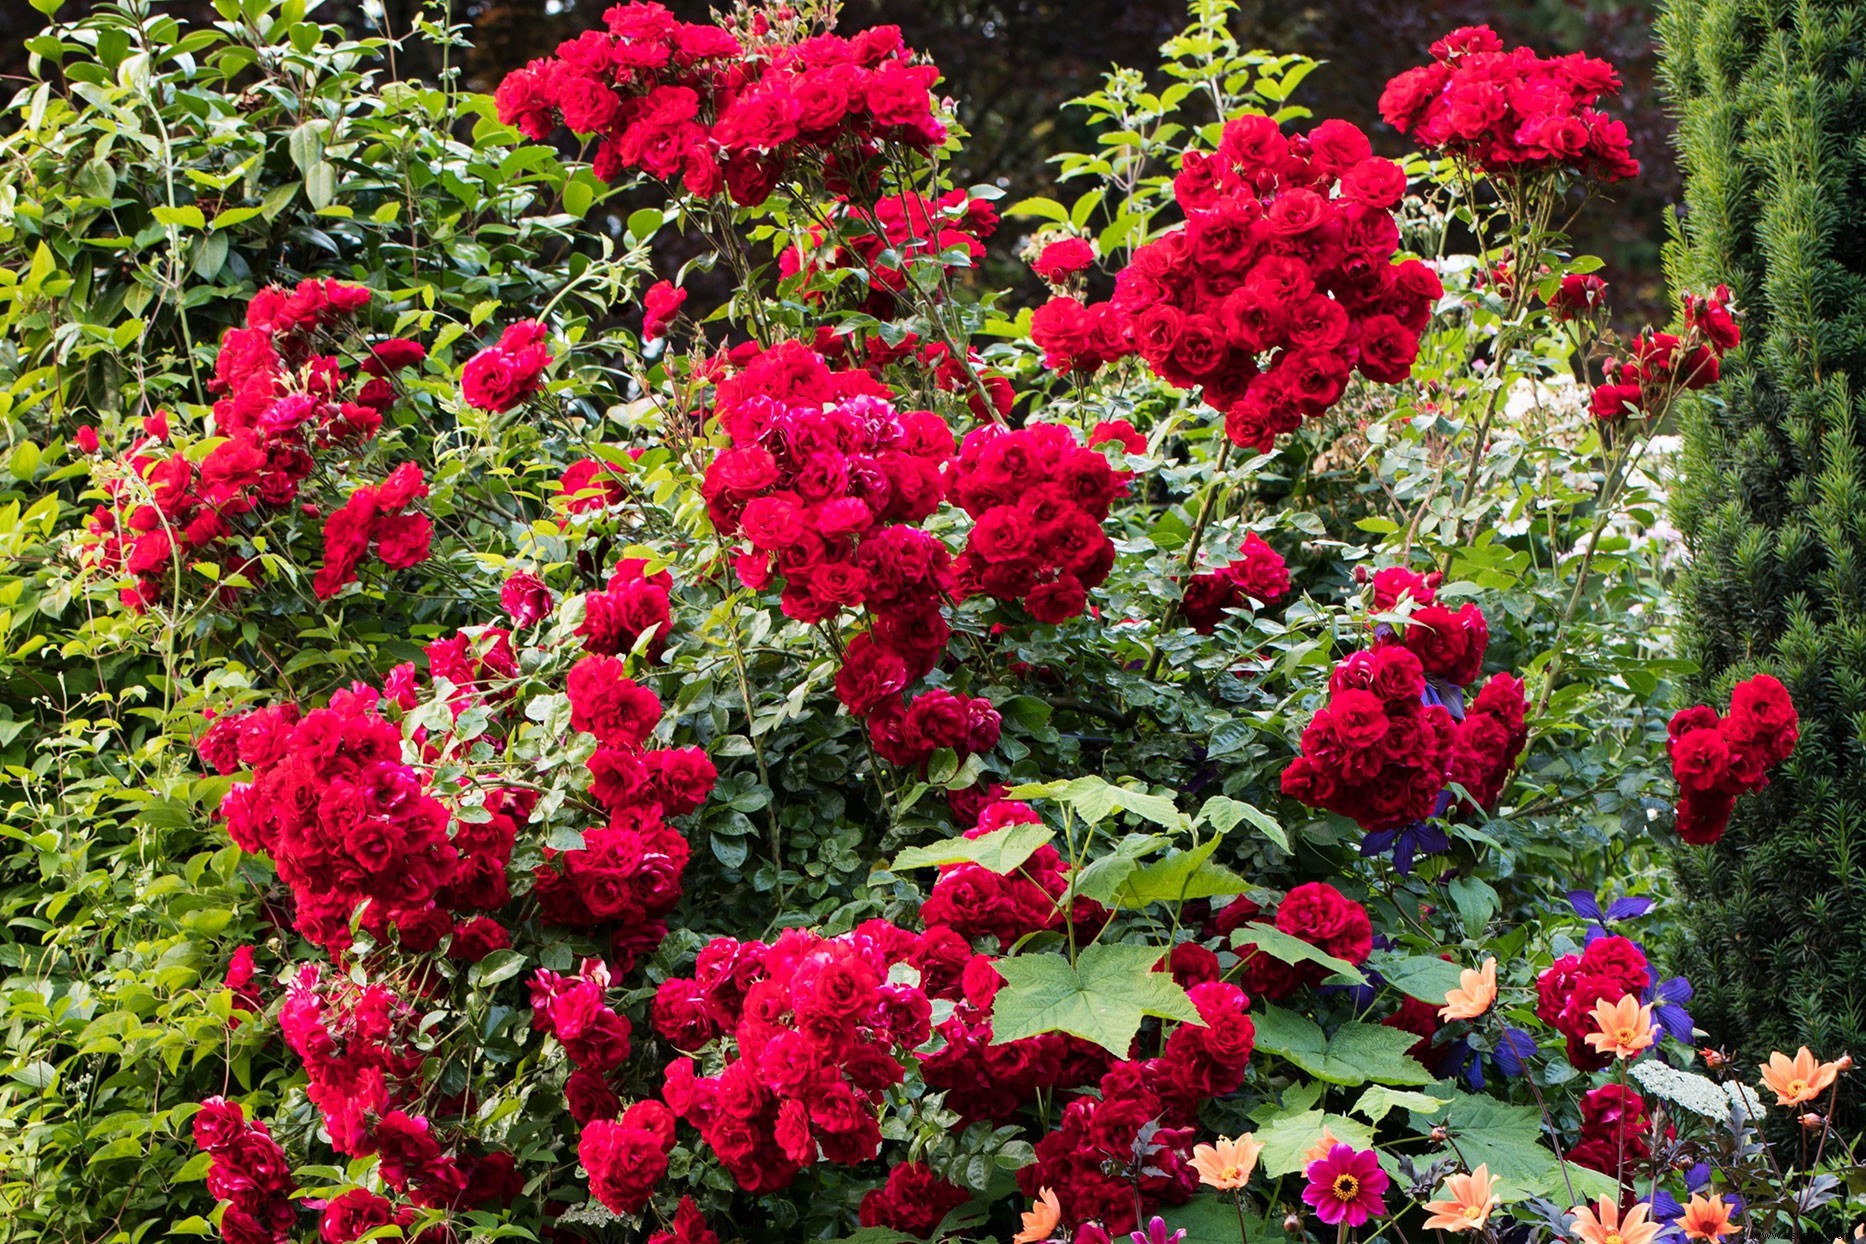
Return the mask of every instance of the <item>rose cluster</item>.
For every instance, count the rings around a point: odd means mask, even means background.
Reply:
[[[308,1078],[307,1095],[318,1110],[334,1151],[351,1157],[372,1152],[371,1130],[375,1122],[419,1098],[425,1056],[416,1043],[420,1014],[382,981],[359,984],[343,973],[326,972],[320,964],[305,964],[288,980],[279,1018],[281,1034],[304,1066]]]
[[[1032,270],[1047,283],[1058,286],[1067,284],[1071,278],[1091,268],[1096,260],[1095,246],[1090,240],[1074,236],[1060,238],[1046,243],[1031,263]]]
[[[456,718],[467,706],[502,704],[513,696],[519,671],[510,630],[496,626],[482,626],[459,630],[451,637],[434,640],[424,647],[429,677],[434,683],[446,682],[450,687],[447,703]],[[412,662],[393,668],[384,683],[384,698],[393,699],[406,712],[418,704],[418,682]]]
[[[810,622],[827,621],[846,607],[864,607],[870,626],[847,645],[836,683],[838,695],[853,714],[866,718],[876,751],[893,764],[918,765],[942,747],[964,754],[989,750],[998,741],[999,716],[987,701],[933,689],[904,704],[903,692],[937,665],[950,633],[940,602],[952,586],[951,556],[940,541],[913,526],[937,510],[944,487],[939,470],[953,455],[952,433],[932,411],[896,412],[890,391],[864,370],[832,371],[815,349],[788,341],[765,351],[740,353],[742,369],[717,385],[714,415],[732,443],[710,463],[703,489],[716,528],[750,545],[735,561],[740,580],[758,590],[782,574],[781,608],[791,617]]]
[[[1417,654],[1397,644],[1384,644],[1348,655],[1331,674],[1328,701],[1303,731],[1300,753],[1282,773],[1282,792],[1306,804],[1348,817],[1370,832],[1395,829],[1432,816],[1444,787],[1457,727],[1444,705],[1428,701],[1425,670]]]
[[[1705,845],[1717,842],[1724,833],[1738,795],[1767,786],[1768,770],[1791,756],[1799,737],[1799,718],[1788,692],[1778,680],[1764,673],[1735,685],[1728,715],[1720,715],[1713,707],[1701,705],[1678,711],[1669,722],[1668,745],[1679,793],[1676,820],[1678,833],[1688,844]]]
[[[944,554],[917,533],[887,533],[889,524],[915,524],[935,513],[942,495],[941,468],[953,455],[952,431],[931,411],[897,412],[891,392],[864,370],[832,371],[818,352],[793,340],[754,354],[741,354],[742,368],[718,383],[713,415],[731,443],[710,462],[703,485],[710,516],[722,535],[740,537],[749,547],[735,561],[740,580],[760,590],[781,574],[784,614],[808,623],[826,620],[843,608],[867,604],[876,616],[897,615],[890,628],[929,656],[944,648],[946,626],[938,605],[947,569]],[[886,536],[869,549],[867,536]]]
[[[219,810],[234,841],[246,851],[270,855],[282,881],[292,889],[298,931],[336,956],[351,944],[351,917],[361,906],[361,927],[379,939],[393,931],[403,949],[418,953],[434,950],[453,928],[451,918],[436,900],[455,877],[460,854],[447,835],[449,814],[418,771],[403,760],[401,729],[380,715],[378,692],[361,686],[333,694],[327,706],[303,713],[292,703],[216,719],[198,743],[203,760],[221,774],[251,769],[252,779],[232,785]]]
[[[859,1221],[863,1227],[884,1227],[929,1240],[941,1221],[953,1210],[968,1203],[971,1194],[942,1178],[922,1162],[903,1162],[892,1167],[883,1186],[872,1189],[864,1195],[858,1210]]]
[[[929,1088],[944,1093],[944,1106],[959,1113],[966,1125],[980,1121],[1007,1122],[1038,1098],[1040,1091],[1092,1086],[1109,1067],[1110,1054],[1096,1045],[1065,1033],[1049,1032],[1002,1043],[994,1040],[991,1007],[1003,979],[987,955],[974,954],[969,942],[957,931],[944,925],[928,925],[917,962],[928,996],[954,1003],[953,1011],[936,1029],[943,1046],[920,1055],[920,1076]]]
[[[1116,1236],[1137,1226],[1139,1213],[1188,1202],[1200,1186],[1190,1150],[1201,1132],[1198,1115],[1200,1107],[1241,1087],[1254,1046],[1255,1029],[1248,1015],[1249,998],[1239,987],[1219,982],[1217,959],[1208,952],[1174,965],[1174,975],[1184,985],[1201,1021],[1179,1024],[1168,1033],[1159,1057],[1118,1061],[1099,1079],[1097,1095],[1079,1095],[1065,1107],[1060,1125],[1037,1142],[1034,1163],[1018,1171],[1019,1187],[1030,1197],[1043,1187],[1055,1190],[1064,1219],[1087,1227],[1073,1238],[1093,1238],[1096,1231]]]
[[[667,1070],[663,1096],[675,1114],[693,1124],[742,1188],[753,1193],[779,1190],[819,1158],[847,1166],[875,1159],[882,1141],[877,1112],[887,1089],[904,1081],[904,1058],[931,1036],[931,1005],[923,989],[903,982],[895,967],[912,962],[922,939],[884,921],[870,921],[842,937],[826,938],[802,929],[785,930],[771,945],[717,938],[700,953],[693,979],[673,978],[662,985],[653,1007],[656,1030],[681,1048],[695,1050],[723,1039],[724,1063],[717,1075],[701,1076],[690,1058],[675,1061]]]
[[[654,1188],[667,1175],[668,1159],[676,1141],[676,1122],[673,1113],[659,1101],[645,1100],[631,1105],[616,1118],[596,1118],[584,1125],[579,1138],[578,1156],[590,1179],[591,1190],[597,1200],[618,1214],[634,1214],[646,1207]]]
[[[394,1225],[401,1229],[404,1239],[426,1240],[433,1244],[448,1244],[452,1237],[446,1227],[432,1227],[425,1231],[416,1231],[415,1225],[420,1213],[413,1205],[396,1205],[387,1198],[363,1188],[352,1188],[327,1201],[320,1215],[318,1237],[322,1244],[351,1244],[378,1228]]]
[[[603,512],[624,502],[628,496],[615,468],[609,464],[594,458],[583,458],[569,465],[561,474],[554,503],[568,515]]]
[[[1482,806],[1491,807],[1501,795],[1527,740],[1526,703],[1521,682],[1508,673],[1496,676],[1466,705],[1465,689],[1479,677],[1490,638],[1483,610],[1469,601],[1454,611],[1438,602],[1439,576],[1390,566],[1372,575],[1373,648],[1346,658],[1331,675],[1329,702],[1304,731],[1301,754],[1283,773],[1283,791],[1305,803],[1350,817],[1368,831],[1362,854],[1392,851],[1398,868],[1408,871],[1415,852],[1444,851],[1450,840],[1430,819],[1470,809],[1466,800],[1455,809],[1448,786],[1456,782]]]
[[[1461,689],[1473,682],[1480,673],[1489,638],[1487,620],[1479,607],[1469,601],[1454,612],[1438,602],[1437,591],[1442,578],[1435,572],[1423,575],[1401,566],[1383,568],[1372,576],[1372,610],[1377,614],[1400,614],[1396,619],[1377,623],[1374,628],[1376,644],[1401,644],[1419,658],[1426,677],[1448,688]]]
[[[1020,939],[1032,933],[1060,928],[1066,919],[1060,903],[1068,889],[1070,866],[1053,846],[1045,842],[1014,871],[1002,875],[975,863],[944,864],[921,911],[926,926],[945,926],[972,942],[994,942],[1006,952]],[[1040,823],[1037,814],[1026,804],[1006,801],[993,803],[981,812],[976,826],[964,832],[965,839],[976,839],[1013,825]],[[1107,922],[1110,914],[1092,899],[1078,898],[1067,919],[1091,935]]]
[[[1303,136],[1286,136],[1269,117],[1247,116],[1227,123],[1215,154],[1187,153],[1174,187],[1187,224],[1138,249],[1118,277],[1112,302],[1135,349],[1159,377],[1181,389],[1201,388],[1206,402],[1225,414],[1227,433],[1236,445],[1267,452],[1276,437],[1336,404],[1355,370],[1373,381],[1392,383],[1409,377],[1421,334],[1443,289],[1433,271],[1417,260],[1393,263],[1401,241],[1393,210],[1405,194],[1406,176],[1394,162],[1373,155],[1367,136],[1350,124],[1329,120]],[[1052,339],[1048,349],[1067,357],[1101,357],[1116,334],[1096,313],[1083,315],[1074,334]],[[1046,317],[1060,324],[1064,316],[1053,310]]]
[[[508,326],[494,344],[479,351],[464,365],[461,375],[461,394],[469,406],[492,413],[502,413],[512,409],[541,388],[543,371],[554,360],[545,343],[546,329],[537,320],[523,320]]]
[[[1582,1071],[1596,1071],[1610,1064],[1613,1055],[1595,1051],[1586,1044],[1586,1036],[1595,1030],[1593,1015],[1597,1002],[1615,1003],[1629,996],[1640,996],[1653,981],[1647,958],[1636,943],[1618,935],[1605,935],[1590,941],[1581,955],[1567,955],[1557,959],[1537,980],[1537,1016],[1565,1036],[1569,1061]]]
[[[849,187],[866,188],[882,142],[925,152],[945,141],[945,128],[935,115],[931,92],[939,71],[914,62],[896,27],[875,27],[846,38],[826,33],[787,43],[774,36],[763,17],[736,34],[718,27],[680,22],[658,3],[627,3],[607,10],[603,27],[560,45],[554,57],[534,61],[504,78],[495,95],[499,118],[536,140],[546,139],[559,121],[574,132],[599,138],[593,163],[598,176],[612,182],[636,170],[708,199],[726,191],[741,206],[757,205],[785,180],[812,174]]]
[[[1372,925],[1365,907],[1325,882],[1309,882],[1291,889],[1269,917],[1275,928],[1345,962],[1359,966],[1372,950]],[[1289,964],[1259,950],[1249,938],[1248,925],[1264,922],[1262,908],[1247,897],[1238,897],[1214,914],[1214,926],[1220,935],[1232,937],[1243,962],[1243,983],[1252,993],[1280,1001],[1301,987],[1317,985],[1333,973],[1316,963]]]
[[[1637,1169],[1651,1157],[1651,1148],[1647,1137],[1653,1128],[1643,1096],[1625,1086],[1609,1082],[1584,1093],[1580,1103],[1582,1123],[1579,1137],[1567,1154],[1568,1160],[1615,1178]]]
[[[627,678],[620,658],[590,654],[573,665],[567,683],[573,728],[595,735],[600,745],[588,760],[592,794],[609,815],[607,824],[584,830],[582,846],[568,850],[546,849],[546,861],[535,868],[533,892],[545,922],[562,927],[607,932],[618,969],[629,971],[638,957],[656,948],[668,932],[664,919],[681,897],[681,877],[691,853],[687,841],[666,819],[696,810],[708,798],[717,776],[711,760],[701,748],[646,748],[646,743],[662,718],[662,706],[652,691]]]
[[[609,1081],[630,1053],[630,1023],[605,1002],[613,978],[602,959],[589,959],[576,977],[568,977],[540,968],[530,981],[534,1028],[555,1037],[575,1068],[564,1085],[568,1107],[581,1129],[578,1152],[596,1198],[617,1214],[639,1213],[666,1172],[668,1156],[675,1142],[675,1117],[661,1102],[648,1100],[623,1108]]]
[[[1185,620],[1199,633],[1210,634],[1227,614],[1252,602],[1266,606],[1276,604],[1290,589],[1290,579],[1284,559],[1254,531],[1247,534],[1236,556],[1219,569],[1193,576],[1186,583],[1180,611]]]
[[[1644,331],[1635,338],[1626,357],[1607,360],[1603,365],[1605,382],[1594,390],[1590,405],[1595,418],[1607,421],[1621,419],[1633,413],[1645,417],[1663,414],[1679,392],[1702,390],[1718,382],[1722,357],[1741,342],[1741,331],[1731,311],[1729,289],[1720,285],[1711,296],[1685,295],[1684,334]]]
[[[229,1244],[286,1244],[297,1214],[291,1195],[296,1186],[285,1154],[260,1120],[247,1120],[241,1106],[218,1096],[203,1101],[193,1120],[194,1143],[211,1158],[206,1179],[209,1192],[226,1205],[220,1224],[221,1237]]]
[[[1001,717],[987,698],[962,696],[938,687],[914,697],[904,708],[898,700],[892,698],[871,712],[868,718],[870,740],[878,756],[890,763],[906,767],[925,765],[936,750],[951,749],[960,761],[972,755],[990,751],[997,744],[1001,731]]]
[[[1113,302],[1085,303],[1074,296],[1056,295],[1032,312],[1030,328],[1032,342],[1043,352],[1042,365],[1048,370],[1089,376],[1109,364],[1134,353],[1135,349],[1128,319]]]
[[[1579,53],[1546,59],[1525,46],[1506,50],[1501,39],[1487,26],[1459,28],[1431,46],[1434,63],[1405,71],[1387,84],[1379,103],[1383,119],[1426,149],[1458,157],[1499,178],[1559,170],[1605,182],[1621,180],[1638,174],[1625,125],[1594,106],[1620,89],[1620,81],[1611,64]]]
[[[1113,544],[1101,527],[1121,486],[1104,453],[1079,445],[1074,432],[1063,425],[1038,423],[1016,430],[984,425],[968,434],[950,468],[948,496],[975,520],[964,551],[954,564],[956,596],[988,595],[1005,601],[1020,601],[1033,619],[1058,624],[1085,611],[1088,591],[1106,580],[1116,558]]]
[[[378,486],[363,485],[352,492],[344,505],[331,513],[324,525],[324,563],[314,576],[314,589],[319,600],[330,599],[356,578],[359,564],[373,546],[378,558],[392,569],[407,569],[428,559],[433,527],[427,515],[411,510],[415,502],[429,495],[425,476],[415,463],[402,463]]]
[[[1527,743],[1526,701],[1522,682],[1506,671],[1489,678],[1459,721],[1453,738],[1447,780],[1466,789],[1480,808],[1494,807]]]
[[[846,203],[836,214],[841,245],[826,245],[830,229],[817,225],[809,233],[814,247],[789,246],[779,255],[779,272],[783,277],[806,275],[806,296],[819,302],[826,290],[811,287],[807,277],[824,268],[859,270],[868,277],[869,293],[860,305],[863,312],[888,320],[896,314],[897,296],[911,285],[920,285],[926,278],[911,276],[905,268],[938,259],[949,273],[954,266],[943,257],[964,253],[969,267],[985,258],[985,242],[995,231],[1000,219],[988,201],[972,197],[963,189],[953,189],[933,200],[912,191],[880,198],[867,210]]]
[[[618,562],[603,591],[586,593],[583,599],[585,616],[576,633],[583,637],[585,648],[592,653],[613,656],[631,653],[643,636],[651,634],[643,653],[649,661],[658,661],[666,646],[672,622],[670,595],[673,584],[672,575],[665,570],[649,574],[645,560],[627,557]],[[549,611],[548,591],[542,608],[536,616]]]
[[[335,281],[307,279],[290,292],[272,286],[262,290],[249,302],[244,325],[224,333],[210,390],[215,395],[214,432],[223,439],[198,464],[168,444],[170,429],[167,414],[150,415],[124,457],[129,472],[104,481],[111,500],[90,516],[83,555],[90,565],[135,577],[121,598],[132,609],[141,609],[163,591],[179,567],[205,562],[216,565],[222,592],[233,591],[237,575],[250,582],[262,574],[262,564],[231,549],[235,520],[259,510],[282,510],[293,504],[314,467],[313,451],[371,439],[398,395],[388,377],[425,359],[421,345],[399,338],[375,344],[352,373],[337,354],[321,353],[370,301],[369,290]],[[95,452],[95,432],[79,438]]]
[[[309,1081],[306,1093],[318,1110],[333,1149],[348,1156],[377,1154],[385,1183],[423,1208],[463,1208],[510,1201],[521,1186],[513,1156],[500,1151],[473,1156],[456,1146],[445,1146],[426,1115],[407,1113],[429,1087],[420,1080],[426,1056],[418,1047],[421,1012],[381,982],[361,982],[307,963],[289,983],[280,1014],[281,1033],[305,1067]]]
[[[588,959],[574,978],[540,968],[530,980],[533,1027],[556,1038],[579,1073],[588,1073],[597,1080],[620,1067],[629,1055],[631,1030],[628,1020],[607,1006],[606,995],[613,980],[607,966],[601,959]],[[599,1094],[580,1085],[568,1094],[573,1114],[588,1114],[590,1105],[602,1102]],[[598,1108],[592,1117],[612,1116],[614,1112]]]

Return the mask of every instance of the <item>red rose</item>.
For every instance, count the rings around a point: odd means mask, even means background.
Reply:
[[[1085,239],[1071,237],[1047,244],[1032,265],[1033,270],[1043,279],[1052,284],[1063,284],[1070,277],[1090,267],[1094,261],[1093,245]]]

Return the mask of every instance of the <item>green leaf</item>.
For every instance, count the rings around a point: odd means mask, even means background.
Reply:
[[[1472,1166],[1485,1163],[1496,1177],[1531,1194],[1566,1196],[1570,1182],[1579,1197],[1618,1194],[1616,1181],[1568,1163],[1567,1179],[1553,1152],[1541,1145],[1542,1113],[1535,1106],[1507,1104],[1490,1097],[1454,1092],[1441,1084],[1440,1091],[1453,1093],[1449,1107],[1427,1112],[1413,1111],[1413,1128],[1424,1133],[1440,1122],[1447,1126],[1465,1162]]]
[[[53,1085],[58,1080],[58,1072],[53,1064],[43,1059],[36,1059],[19,1066],[8,1072],[9,1079],[33,1089],[42,1091]]]
[[[662,226],[665,218],[660,210],[652,207],[639,209],[629,216],[626,227],[628,236],[637,243],[646,241]]]
[[[1179,812],[1170,798],[1115,785],[1098,776],[1083,776],[1066,781],[1024,785],[1013,788],[1006,794],[1008,798],[1020,800],[1038,798],[1050,799],[1069,807],[1091,823],[1098,823],[1119,812],[1128,812],[1168,829],[1179,830],[1187,827],[1187,818]]]
[[[1450,1100],[1449,1096],[1436,1097],[1426,1093],[1394,1089],[1375,1084],[1368,1087],[1351,1109],[1377,1124],[1394,1109],[1428,1112],[1443,1108]]]
[[[899,853],[889,868],[894,871],[961,863],[975,863],[997,874],[1005,875],[1019,867],[1038,849],[1053,838],[1053,831],[1040,824],[1020,823],[1005,826],[977,838],[953,838],[934,845],[908,848]]]
[[[1460,987],[1462,967],[1458,964],[1428,955],[1370,959],[1368,966],[1379,973],[1387,982],[1413,998],[1443,1006],[1448,990]]]
[[[201,1152],[194,1155],[178,1169],[171,1179],[171,1183],[193,1182],[205,1179],[213,1159],[213,1154]]]
[[[500,949],[492,952],[469,969],[469,983],[476,987],[485,988],[516,976],[523,970],[527,962],[527,957],[524,953],[510,949]]]
[[[1060,224],[1067,224],[1070,216],[1064,206],[1052,199],[1041,197],[1034,197],[1021,200],[1007,208],[1003,214],[1008,217],[1031,217],[1048,220]]]
[[[88,1160],[87,1165],[97,1165],[109,1161],[143,1157],[145,1150],[142,1141],[137,1138],[128,1136],[115,1139],[94,1152]]]
[[[1353,964],[1325,952],[1307,942],[1292,936],[1267,923],[1253,923],[1239,928],[1232,933],[1232,946],[1239,949],[1252,944],[1265,954],[1286,964],[1316,963],[1334,974],[1362,984],[1366,978]]]
[[[225,208],[218,212],[213,219],[210,227],[216,231],[236,225],[260,215],[264,209],[258,205]]]
[[[992,1014],[994,1043],[1001,1044],[1051,1031],[1064,1031],[1096,1043],[1124,1058],[1145,1016],[1197,1023],[1200,1017],[1183,989],[1166,973],[1153,971],[1164,955],[1158,947],[1097,943],[1083,952],[1074,966],[1059,954],[1036,954],[996,960],[994,964],[1007,982],[995,998]]]
[[[206,223],[201,209],[194,205],[171,206],[164,205],[153,208],[153,214],[158,222],[166,226],[178,228],[203,229]]]
[[[307,197],[314,210],[320,210],[331,205],[336,195],[337,179],[335,167],[327,161],[319,161],[306,171],[304,183]]]
[[[1304,1153],[1319,1142],[1325,1126],[1336,1141],[1360,1148],[1372,1147],[1373,1128],[1347,1116],[1312,1109],[1296,1113],[1275,1115],[1260,1123],[1255,1132],[1256,1139],[1264,1145],[1259,1164],[1267,1177],[1275,1179],[1301,1170],[1305,1164]]]
[[[272,188],[264,197],[261,204],[261,213],[269,224],[289,205],[300,189],[301,183],[295,180],[282,183]]]
[[[1291,851],[1290,841],[1286,831],[1279,822],[1253,805],[1219,795],[1208,799],[1202,807],[1195,823],[1209,824],[1222,833],[1227,833],[1239,823],[1248,822],[1287,853]]]
[[[1471,877],[1458,877],[1450,883],[1451,896],[1468,936],[1475,938],[1479,937],[1497,910],[1499,901],[1496,892],[1483,880]]]
[[[1256,1048],[1278,1055],[1325,1081],[1350,1087],[1371,1082],[1404,1085],[1424,1085],[1434,1082],[1430,1073],[1406,1053],[1417,1040],[1415,1035],[1380,1025],[1355,1022],[1345,1023],[1331,1038],[1313,1020],[1271,1005],[1256,1020]]]
[[[1180,902],[1192,899],[1237,895],[1251,888],[1246,880],[1228,868],[1210,863],[1209,858],[1223,839],[1214,836],[1202,845],[1134,871],[1115,894],[1119,905],[1129,908],[1142,908],[1153,902]]]

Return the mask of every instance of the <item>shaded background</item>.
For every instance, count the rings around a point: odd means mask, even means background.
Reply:
[[[1593,204],[1577,223],[1575,245],[1606,259],[1619,314],[1631,320],[1665,316],[1659,249],[1678,189],[1666,115],[1656,92],[1651,24],[1655,0],[1319,0],[1295,4],[1244,0],[1232,24],[1240,44],[1313,56],[1329,63],[1306,80],[1295,99],[1322,117],[1340,117],[1365,127],[1389,154],[1405,148],[1379,121],[1376,100],[1389,77],[1428,58],[1427,45],[1453,27],[1482,22],[1545,53],[1584,50],[1618,65],[1627,87],[1611,110],[1627,122],[1643,172],[1636,182],[1618,187],[1619,202]],[[1158,45],[1186,25],[1185,0],[846,0],[843,29],[896,23],[911,46],[929,53],[946,74],[942,90],[959,101],[961,119],[973,136],[954,171],[965,183],[996,182],[1015,197],[1053,192],[1049,154],[1091,148],[1079,111],[1062,107],[1065,101],[1094,88],[1108,65],[1153,66]],[[468,85],[490,91],[507,70],[551,52],[559,42],[597,23],[612,0],[457,0],[455,16],[473,26]],[[44,23],[25,0],[0,0],[0,73],[13,85],[28,72],[23,42]],[[314,15],[360,32],[376,33],[359,0],[327,0]],[[389,34],[406,34],[420,9],[419,0],[383,0]],[[207,0],[158,0],[157,8],[193,22],[213,20]],[[420,77],[435,69],[415,47],[395,65],[401,76]],[[704,20],[710,6],[703,0],[664,0],[684,20]],[[75,17],[95,0],[69,0],[59,16]],[[1014,240],[1007,229],[998,240],[1006,248]]]

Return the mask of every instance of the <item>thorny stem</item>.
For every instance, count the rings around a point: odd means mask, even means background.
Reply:
[[[1213,477],[1205,493],[1200,510],[1188,539],[1185,557],[1183,562],[1184,570],[1189,573],[1195,565],[1202,541],[1214,509],[1217,495],[1225,482],[1223,475],[1232,445],[1228,438],[1223,443],[1214,467]],[[1150,679],[1156,675],[1162,658],[1161,641],[1178,618],[1180,601],[1176,599],[1169,604],[1154,640],[1144,675]]]
[[[783,864],[781,852],[781,833],[775,814],[775,792],[771,783],[762,747],[757,734],[755,716],[738,631],[735,624],[731,631],[731,651],[742,702],[747,718],[746,736],[751,744],[761,783],[767,792],[766,810],[767,814],[769,847],[774,868],[774,894],[778,908],[782,908],[784,903]]]
[[[1559,1130],[1555,1126],[1540,1086],[1536,1083],[1532,1069],[1525,1067],[1523,1077],[1536,1100],[1562,1172],[1571,1207],[1580,1203],[1576,1194],[1563,1150]]]
[[[1602,490],[1597,501],[1598,511],[1595,522],[1589,534],[1576,580],[1551,642],[1551,656],[1531,719],[1540,717],[1547,705],[1563,662],[1564,641],[1585,589],[1601,535],[1614,513],[1619,494],[1636,465],[1646,438],[1630,437],[1603,481]]]
[[[981,402],[984,417],[1001,426],[1005,421],[998,411],[987,388],[971,362],[969,349],[961,349],[939,309],[938,302],[921,284],[914,271],[915,254],[902,253],[900,272],[925,314],[926,318],[948,350],[955,365],[961,370]],[[864,222],[878,240],[887,241],[887,230],[871,209],[864,214],[857,202],[852,200],[849,205],[863,216]],[[937,234],[931,217],[936,209],[928,207],[928,231]],[[910,250],[914,239],[910,233],[908,244]],[[936,235],[931,244],[937,245]]]

